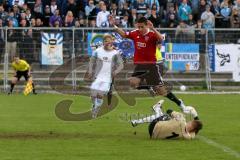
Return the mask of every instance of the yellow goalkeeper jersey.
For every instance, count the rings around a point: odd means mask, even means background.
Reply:
[[[28,63],[24,60],[21,60],[20,58],[19,63],[16,63],[15,60],[12,64],[12,68],[13,66],[14,70],[19,71],[24,71],[29,70],[30,67]]]
[[[157,122],[154,128],[152,136],[153,139],[167,139],[178,138],[191,139],[195,138],[195,133],[188,133],[186,130],[186,120],[183,114],[173,111],[171,117],[172,115],[172,119],[167,121],[161,121]]]

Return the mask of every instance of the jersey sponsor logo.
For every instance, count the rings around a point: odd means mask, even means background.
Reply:
[[[142,48],[145,48],[146,47],[146,43],[138,42],[137,43],[137,47],[140,48],[138,47]]]
[[[105,61],[108,61],[108,57],[103,57],[104,62]]]

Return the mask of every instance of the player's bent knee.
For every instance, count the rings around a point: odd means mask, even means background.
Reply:
[[[167,88],[163,85],[156,85],[158,86],[154,86],[154,91],[155,89],[156,94],[163,96],[165,96],[169,93],[168,92]]]
[[[130,85],[132,88],[137,88],[139,85],[141,80],[139,79],[141,78],[132,77],[129,79]]]
[[[14,77],[11,81],[12,84],[16,84],[18,80],[18,79]]]

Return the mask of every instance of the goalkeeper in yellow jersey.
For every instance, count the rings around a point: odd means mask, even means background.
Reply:
[[[188,139],[194,139],[196,135],[202,128],[202,122],[198,119],[198,115],[195,109],[191,106],[186,106],[186,107],[191,115],[193,116],[194,120],[187,122],[185,116],[181,113],[171,110],[167,110],[167,114],[162,113],[162,104],[165,100],[160,100],[157,104],[153,106],[154,114],[150,116],[144,118],[133,120],[131,122],[134,127],[138,125],[139,124],[146,123],[150,123],[149,126],[149,133],[151,138],[154,139],[175,139],[179,138]]]
[[[18,57],[14,57],[14,61],[12,62],[12,66],[14,70],[15,71],[14,76],[11,81],[11,87],[9,92],[7,93],[10,94],[11,94],[13,90],[15,85],[21,78],[23,76],[27,82],[30,81],[32,81],[31,72],[31,68],[29,64],[24,60],[23,60]],[[34,83],[32,82],[33,94],[36,94],[35,87],[34,88]]]

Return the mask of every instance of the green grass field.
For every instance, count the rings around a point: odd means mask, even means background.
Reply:
[[[231,160],[240,159],[240,125],[239,121],[240,109],[239,101],[240,95],[177,95],[184,100],[186,104],[195,106],[199,113],[200,117],[204,124],[204,128],[196,139],[191,141],[181,140],[150,140],[148,135],[147,124],[133,128],[130,123],[120,118],[126,114],[131,114],[135,113],[146,114],[151,112],[151,106],[161,98],[139,98],[135,107],[130,107],[121,100],[117,108],[97,119],[88,121],[64,121],[57,118],[55,114],[55,105],[63,99],[72,99],[74,102],[71,111],[75,113],[86,111],[88,109],[82,106],[90,106],[89,97],[44,94],[24,96],[22,95],[14,95],[8,96],[0,94],[0,160],[91,160],[113,160],[117,159],[122,160],[189,160]],[[166,100],[164,104],[165,109],[169,108],[178,109],[175,104]]]

